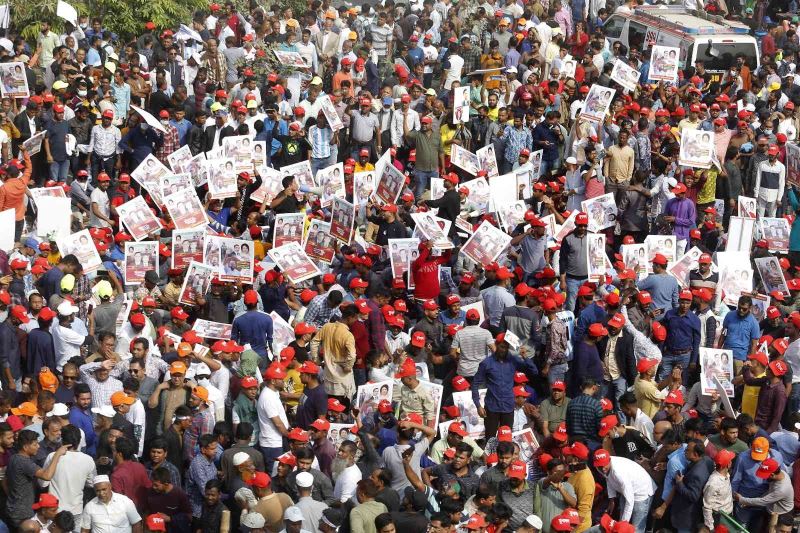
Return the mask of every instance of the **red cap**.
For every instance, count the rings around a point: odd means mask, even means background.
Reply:
[[[609,465],[611,461],[611,457],[609,453],[604,449],[600,448],[594,452],[594,458],[593,463],[595,467],[604,467]]]
[[[328,410],[336,412],[343,412],[346,408],[338,399],[334,398],[328,398]]]
[[[566,442],[569,436],[567,432],[566,423],[562,421],[553,433],[553,438],[560,442]]]
[[[672,390],[667,396],[664,400],[665,405],[666,404],[683,405],[684,403],[683,393],[679,390]]]
[[[760,465],[756,472],[757,477],[761,479],[766,479],[779,470],[779,466],[778,462],[774,459],[770,457],[763,461]]]
[[[593,337],[603,337],[608,335],[608,330],[600,323],[594,323],[589,326],[588,331],[589,335]]]
[[[497,440],[500,442],[512,442],[512,429],[508,426],[499,426],[497,433]]]
[[[463,376],[457,375],[450,381],[455,392],[462,392],[470,389],[470,384]]]
[[[682,289],[679,294],[679,300],[690,300],[690,302],[693,298],[693,295],[691,290],[689,289]]]
[[[589,450],[587,446],[580,442],[576,441],[570,446],[563,448],[563,455],[570,455],[577,458],[582,461],[587,461],[589,454]]]
[[[608,415],[601,419],[599,428],[598,432],[599,436],[604,437],[609,433],[612,428],[616,427],[620,423],[616,415]]]
[[[652,260],[652,263],[663,266],[666,266],[668,263],[667,258],[663,255],[664,254],[656,253]]]
[[[384,414],[392,413],[393,409],[390,401],[384,399],[380,401],[378,405],[378,409],[379,413]]]
[[[509,478],[524,479],[527,477],[527,469],[526,464],[522,461],[516,460],[511,463],[508,468],[506,474]]]

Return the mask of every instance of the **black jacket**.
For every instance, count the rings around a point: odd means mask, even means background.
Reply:
[[[205,129],[204,134],[205,139],[203,152],[206,152],[210,150],[214,147],[214,140],[218,126],[214,124]],[[220,144],[225,137],[236,135],[232,126],[224,126],[220,133],[219,139]]]
[[[702,523],[703,490],[711,474],[714,470],[714,464],[712,459],[704,455],[699,461],[688,466],[681,483],[675,483],[675,494],[671,507],[672,511],[671,516],[672,526],[678,529],[692,529],[698,524]]]
[[[627,381],[629,385],[633,385],[635,379],[638,374],[636,367],[637,363],[636,357],[634,353],[634,340],[632,335],[623,328],[617,340],[614,354],[617,366],[621,376]],[[602,341],[598,343],[598,350],[602,360],[604,358],[609,337],[604,337]]]
[[[436,200],[429,200],[425,203],[430,207],[439,208],[438,217],[452,222],[448,236],[451,237],[455,236],[457,228],[455,224],[455,219],[460,215],[460,197],[455,187],[445,192],[443,196]]]

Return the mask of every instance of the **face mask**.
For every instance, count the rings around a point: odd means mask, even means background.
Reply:
[[[87,95],[87,91],[85,90],[78,90],[77,92],[78,96],[82,97],[86,97]]]
[[[145,123],[143,123],[139,125],[139,126],[142,131],[145,131],[148,127],[149,126]]]
[[[169,120],[165,119],[161,119],[163,120],[160,120],[160,123],[165,126],[169,124]]]
[[[765,135],[770,135],[772,132],[772,130],[770,129],[764,129],[763,132]]]

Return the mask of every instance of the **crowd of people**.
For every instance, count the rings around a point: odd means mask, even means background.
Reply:
[[[309,0],[302,13],[282,4],[215,4],[167,28],[148,22],[138,35],[118,35],[100,17],[41,22],[35,39],[16,35],[12,8],[9,37],[0,39],[0,218],[0,532],[343,533],[796,532],[800,505],[800,205],[797,135],[800,128],[797,15],[773,13],[767,3],[684,0],[682,6],[746,23],[758,39],[758,56],[741,52],[725,73],[708,72],[702,60],[680,63],[674,81],[650,79],[652,42],[631,31],[627,44],[605,34],[610,14],[633,15],[643,2],[448,0],[332,6],[330,0]],[[681,139],[703,131],[714,149],[707,169],[681,162]],[[618,63],[636,80],[631,91],[613,72]]]

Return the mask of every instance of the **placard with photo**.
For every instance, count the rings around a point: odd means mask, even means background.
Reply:
[[[200,319],[196,319],[192,328],[199,336],[205,339],[209,339],[230,340],[232,332],[232,324],[223,323]]]
[[[511,240],[510,236],[487,221],[483,221],[480,225],[462,247],[460,252],[472,260],[484,267],[495,260],[508,246]]]
[[[454,87],[452,88],[453,94],[453,124],[468,123],[470,119],[470,85],[463,85],[465,86]]]
[[[581,205],[581,210],[589,216],[589,223],[587,228],[589,232],[598,232],[615,225],[617,217],[617,207],[613,192],[602,195],[582,202]]]
[[[595,84],[593,84],[588,93],[580,114],[580,118],[583,118],[593,122],[602,123],[609,109],[616,90]]]
[[[376,169],[376,175],[380,176],[378,182],[374,195],[374,197],[379,204],[395,204],[405,185],[406,176],[391,164],[383,165],[383,170],[379,175]]]
[[[198,297],[203,297],[208,291],[212,280],[216,272],[214,268],[208,265],[192,261],[189,266],[186,273],[179,297],[179,303],[192,306],[196,305]]]
[[[181,230],[186,230],[208,225],[208,220],[206,212],[202,203],[193,187],[186,187],[164,198],[164,202],[176,229]]]
[[[9,62],[7,63],[0,63],[0,79],[2,79],[2,85],[0,85],[2,89],[2,96],[5,98],[28,98],[30,94],[25,66],[23,62]]]
[[[753,271],[750,266],[749,257],[745,252],[718,252],[717,257],[718,265],[720,270],[719,275],[718,290],[723,294],[723,302],[727,305],[734,307],[738,305],[738,299],[744,293],[751,293],[753,289],[752,283]],[[729,258],[739,259],[741,260],[731,262]]]
[[[162,176],[160,180],[159,190],[162,198],[163,198],[187,188],[193,188],[194,186],[190,175],[186,173],[180,173],[176,174],[170,174]]]
[[[159,272],[159,242],[155,241],[142,241],[138,242],[125,242],[124,247],[125,261],[123,273],[125,285],[132,285],[144,283],[145,278],[145,274],[149,271]]]
[[[254,168],[252,159],[253,141],[249,135],[226,136],[222,141],[222,145],[224,152],[224,158],[234,160],[235,169],[237,175],[241,172],[245,172],[252,173]]]
[[[715,376],[723,386],[726,394],[729,398],[734,397],[734,387],[731,381],[734,375],[733,355],[732,350],[700,347],[699,351],[700,365],[701,394],[707,396],[718,389],[714,383]]]
[[[216,268],[220,280],[233,282],[240,281],[244,283],[252,283],[254,268],[254,250],[252,241],[218,236],[206,235],[204,260],[208,265]]]
[[[316,265],[307,255],[297,242],[291,242],[283,246],[271,249],[268,252],[269,257],[273,260],[288,279],[294,283],[298,283],[322,274]]]
[[[683,288],[689,288],[690,286],[689,278],[692,271],[698,268],[698,261],[703,252],[700,248],[694,246],[667,269],[668,273],[672,274]]]
[[[309,160],[305,160],[291,165],[283,166],[280,170],[283,177],[292,176],[298,186],[307,189],[312,189],[316,187],[316,183],[314,179]],[[296,195],[300,200],[305,193],[298,190]]]
[[[432,242],[434,248],[445,249],[449,249],[453,248],[453,242],[448,238],[447,234],[437,222],[435,215],[429,212],[423,212],[421,213],[413,213],[410,215],[416,224],[415,228],[415,232],[419,232],[424,238]]]
[[[409,271],[411,262],[412,253],[418,251],[420,239],[412,238],[404,238],[402,239],[388,239],[388,244],[387,249],[389,257],[393,279],[402,279],[404,274]]]
[[[329,264],[331,263],[335,253],[334,245],[336,240],[334,236],[330,234],[330,223],[316,219],[312,219],[303,245],[303,248],[309,258]]]
[[[322,194],[320,199],[320,203],[323,208],[327,208],[332,202],[334,197],[345,198],[346,195],[345,188],[343,168],[343,163],[340,162],[322,169],[318,170],[315,178],[319,188],[322,189]]]
[[[344,124],[339,116],[334,105],[331,100],[330,96],[326,94],[322,94],[318,99],[319,106],[325,117],[332,131],[336,132],[344,128]]]
[[[587,266],[588,278],[590,282],[599,282],[605,279],[606,272],[606,266],[607,258],[605,250],[606,243],[605,234],[594,234],[590,233],[586,235],[588,241]]]
[[[130,234],[136,241],[140,241],[153,234],[160,232],[163,228],[161,222],[153,213],[142,196],[137,196],[116,208],[120,220],[128,230]]]
[[[283,213],[276,215],[273,227],[272,246],[279,247],[289,242],[302,242],[303,238],[303,234],[304,222],[306,217],[305,213]]]
[[[645,244],[647,245],[648,253],[647,266],[648,264],[648,272],[652,273],[652,261],[656,254],[660,253],[665,256],[669,264],[674,263],[677,259],[677,238],[673,235],[649,235],[645,237]]]
[[[480,169],[480,161],[477,155],[456,144],[451,144],[451,156],[450,163],[464,170],[475,177]]]
[[[764,287],[764,291],[768,294],[777,291],[783,294],[787,298],[791,297],[784,274],[780,266],[779,259],[771,255],[767,257],[755,258],[754,262],[758,271]]]
[[[484,176],[461,183],[460,186],[464,186],[469,189],[468,202],[472,204],[476,207],[480,214],[484,214],[488,212],[490,207],[491,194],[491,190],[487,181]]]
[[[102,260],[87,228],[78,232],[74,233],[63,239],[57,241],[61,257],[71,254],[77,257],[82,267],[84,273],[88,273],[96,271],[102,264]]]
[[[173,230],[171,264],[171,268],[185,268],[189,266],[192,261],[202,263],[204,250],[205,228],[201,227],[187,230]]]
[[[647,252],[647,245],[642,243],[639,244],[623,245],[622,244],[620,253],[623,257],[623,262],[627,269],[634,270],[637,274],[637,279],[643,279],[647,277],[649,260]]]
[[[494,144],[490,144],[475,151],[479,161],[479,168],[487,170],[487,175],[489,178],[500,175],[495,150]]]
[[[789,248],[789,242],[791,230],[788,220],[784,218],[775,218],[763,217],[759,219],[760,227],[760,232],[761,238],[767,241],[768,249],[772,252],[788,252]]]
[[[237,192],[237,172],[235,159],[229,158],[216,158],[214,159],[209,159],[206,163],[208,171],[208,189],[210,196],[214,199],[223,199],[235,197]]]
[[[161,204],[161,178],[174,173],[157,159],[153,154],[149,154],[130,174],[131,178],[145,188],[157,204]]]
[[[711,131],[687,129],[682,130],[680,142],[679,164],[687,167],[707,169],[712,165],[712,156],[715,152],[715,140],[714,132]]]
[[[639,81],[640,73],[638,69],[629,66],[621,59],[617,58],[615,62],[610,76],[612,80],[619,84],[626,90],[631,92],[635,91]]]
[[[507,233],[511,232],[520,224],[524,223],[524,216],[528,207],[523,199],[509,204],[500,205],[497,211],[501,222],[503,225]]]
[[[346,244],[350,244],[353,235],[355,220],[355,206],[343,198],[333,197],[331,212],[331,222],[330,233],[338,240]]]
[[[478,415],[477,407],[474,403],[471,391],[452,392],[453,405],[458,407],[460,415],[458,420],[465,426],[465,429],[469,436],[475,439],[479,439],[484,438],[485,428],[484,419]],[[484,388],[479,389],[479,398],[483,403],[487,390]]]
[[[167,156],[167,160],[171,169],[175,174],[188,173],[188,171],[185,167],[190,164],[194,156],[192,154],[189,145],[187,144],[174,151]]]
[[[651,49],[651,55],[648,76],[649,80],[659,81],[678,82],[678,77],[680,50],[676,47],[653,45]]]
[[[364,172],[355,172],[353,175],[353,189],[355,204],[358,206],[366,206],[369,202],[371,197],[375,191],[375,171],[366,171]]]
[[[262,203],[271,204],[272,200],[283,190],[282,181],[284,176],[281,171],[265,166],[259,166],[258,172],[262,180],[262,184],[256,191],[251,194],[251,199],[258,203]]]
[[[380,401],[385,400],[391,402],[393,393],[394,383],[394,379],[368,383],[357,387],[356,401],[354,405],[359,410],[359,416],[362,421],[372,420],[373,414],[377,412]]]

